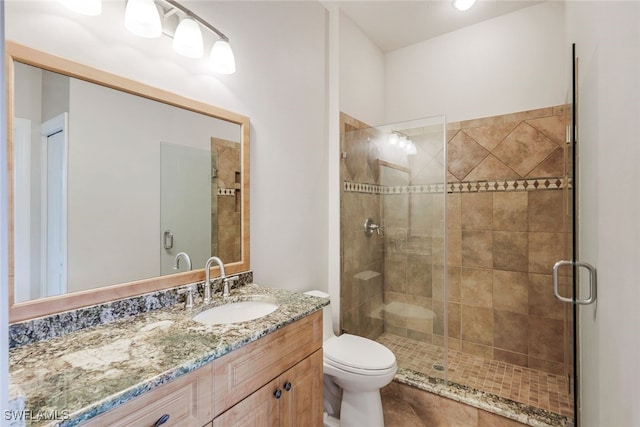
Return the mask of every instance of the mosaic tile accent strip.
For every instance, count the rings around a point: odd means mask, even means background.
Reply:
[[[556,177],[554,178],[522,179],[512,180],[479,181],[471,182],[448,183],[447,189],[449,193],[481,192],[502,191],[523,191],[546,190],[552,190],[568,188],[572,188],[572,178]]]
[[[447,365],[447,381],[455,387],[479,392],[494,396],[506,402],[513,402],[513,406],[531,407],[528,412],[539,412],[549,418],[571,419],[573,415],[573,400],[569,394],[566,377],[552,374],[499,361],[487,359],[454,350],[448,350],[445,361],[444,348],[388,333],[384,333],[377,340],[394,352],[398,361],[398,366],[407,372],[416,374],[429,384],[444,382],[444,373],[436,368],[437,365]],[[566,425],[554,423],[550,425]]]
[[[234,196],[236,193],[236,189],[230,188],[218,188],[217,191],[217,195],[220,196]]]
[[[352,192],[372,194],[381,194],[383,190],[383,187],[379,185],[373,184],[358,183],[356,182],[344,181],[344,186],[343,184],[344,191],[348,192]]]
[[[489,192],[518,191],[551,190],[568,188],[572,188],[572,179],[563,177],[553,177],[549,178],[525,179],[481,181],[449,182],[446,187],[448,193]],[[367,184],[344,181],[344,192],[354,192],[372,194],[421,194],[442,193],[444,188],[444,184],[432,184],[397,186],[383,186],[372,184]]]
[[[9,349],[60,336],[83,329],[109,323],[143,313],[172,306],[178,303],[179,299],[176,288],[164,290],[102,304],[59,313],[44,317],[9,325]],[[238,274],[239,279],[234,287],[243,286],[253,282],[253,271],[249,271]]]

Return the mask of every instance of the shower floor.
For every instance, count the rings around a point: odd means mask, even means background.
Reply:
[[[507,363],[483,358],[454,350],[448,350],[447,380],[462,385],[536,408],[573,418],[573,401],[568,392],[567,378],[565,377]],[[444,348],[389,333],[385,333],[376,339],[395,353],[399,367],[415,371],[433,378],[444,378],[445,372],[433,366],[444,364]]]

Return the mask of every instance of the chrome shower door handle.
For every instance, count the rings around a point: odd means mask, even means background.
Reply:
[[[597,275],[595,267],[588,263],[584,262],[579,262],[562,260],[555,263],[553,267],[553,291],[556,298],[564,302],[585,305],[591,304],[596,301],[597,291]],[[559,284],[558,271],[561,266],[573,266],[585,268],[589,271],[589,294],[586,299],[570,298],[560,295],[559,290]]]

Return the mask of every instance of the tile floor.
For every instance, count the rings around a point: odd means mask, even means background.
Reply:
[[[573,417],[573,399],[569,394],[566,377],[479,357],[449,349],[447,364],[447,380],[453,382],[550,412]],[[376,340],[393,350],[400,367],[416,371],[437,378],[444,378],[445,372],[435,368],[434,365],[445,365],[443,348],[389,333],[385,333]]]

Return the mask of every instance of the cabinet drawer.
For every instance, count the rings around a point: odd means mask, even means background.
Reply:
[[[88,421],[83,426],[92,427],[107,426],[111,427],[152,426],[164,415],[168,415],[169,419],[162,426],[179,426],[200,427],[209,422],[213,419],[212,408],[212,395],[213,383],[212,378],[213,364],[211,363],[188,374],[181,376],[174,380],[142,395],[99,416]]]
[[[214,361],[214,416],[220,414],[237,403],[256,390],[260,388],[297,363],[322,347],[322,310],[291,324],[256,341],[230,353]]]

